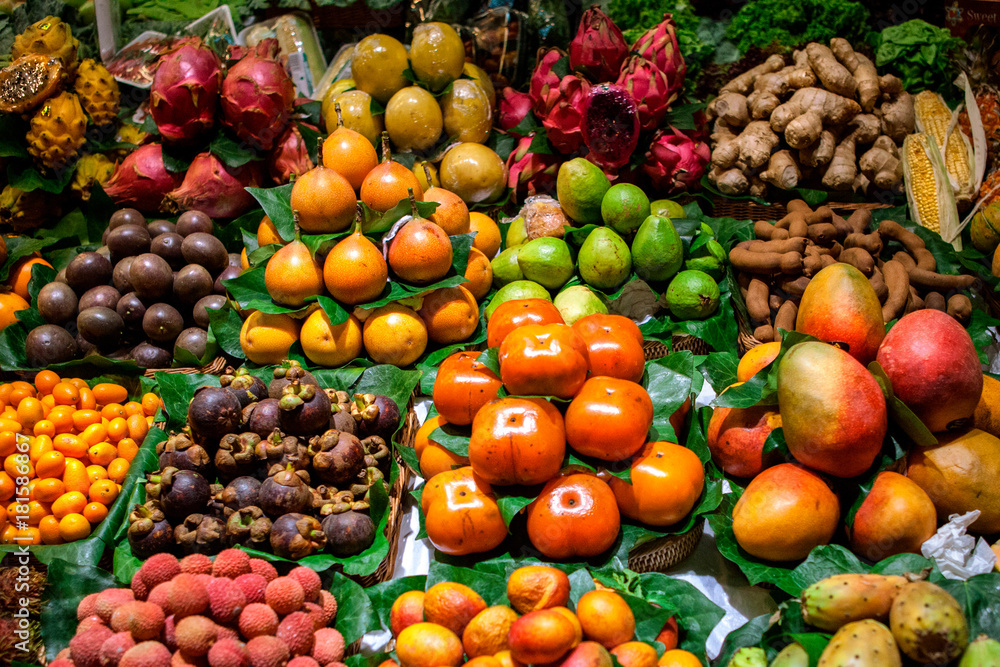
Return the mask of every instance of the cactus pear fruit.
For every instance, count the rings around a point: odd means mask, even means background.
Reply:
[[[809,656],[803,647],[797,643],[791,643],[781,650],[771,663],[769,667],[809,667]]]
[[[968,646],[957,667],[1000,667],[1000,642],[985,635],[981,635]]]
[[[805,622],[832,633],[849,622],[867,619],[886,620],[895,597],[901,588],[909,582],[904,577],[873,574],[844,574],[828,577],[806,588],[802,595],[802,614]]]
[[[900,654],[893,635],[884,624],[869,619],[849,623],[840,628],[834,635],[819,659],[818,667],[901,667],[902,663]]]
[[[764,650],[758,647],[742,647],[732,657],[726,667],[767,667],[766,654]]]
[[[890,627],[901,651],[913,660],[924,663],[945,664],[957,659],[969,644],[969,628],[962,608],[954,597],[942,588],[930,582],[922,581],[908,584],[901,589],[893,602],[890,612]]]
[[[602,166],[615,169],[627,165],[638,143],[640,126],[637,103],[625,88],[616,84],[600,84],[591,88],[585,99],[581,127],[584,142],[591,152],[591,156]]]

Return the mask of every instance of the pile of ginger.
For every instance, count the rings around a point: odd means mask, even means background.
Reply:
[[[900,78],[890,74],[879,76],[871,60],[855,51],[846,39],[832,38],[829,46],[814,42],[793,53],[791,65],[779,54],[729,81],[707,108],[713,124],[710,180],[723,194],[765,196],[768,185],[785,191],[804,186],[835,191],[867,192],[872,187],[882,190],[900,191],[903,184],[900,150],[904,137],[914,131],[915,122],[912,96],[904,90]]]

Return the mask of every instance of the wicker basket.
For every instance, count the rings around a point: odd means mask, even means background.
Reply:
[[[220,355],[207,364],[201,367],[164,368],[154,369],[145,369],[144,376],[153,379],[156,372],[161,372],[175,374],[194,374],[198,373],[214,375],[222,375],[228,364],[227,360]]]
[[[713,217],[728,217],[740,220],[778,220],[786,215],[786,207],[784,203],[773,203],[765,206],[750,200],[738,200],[715,196],[711,203]],[[861,209],[867,209],[872,210],[892,207],[888,204],[863,202],[845,202],[829,201],[824,204],[835,210],[850,211]]]
[[[694,552],[703,534],[705,520],[701,517],[690,530],[679,535],[673,535],[660,538],[647,542],[631,550],[628,559],[628,569],[639,573],[652,572],[663,572],[682,562]]]
[[[643,348],[645,359],[649,361],[662,358],[673,352],[685,350],[689,350],[698,355],[706,355],[711,351],[707,343],[697,337],[685,334],[677,334],[673,336],[672,345],[653,340],[648,340],[644,341]]]

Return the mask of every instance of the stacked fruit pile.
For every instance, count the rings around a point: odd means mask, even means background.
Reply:
[[[120,493],[131,463],[143,441],[161,402],[155,394],[147,393],[138,401],[129,401],[127,388],[112,383],[98,383],[91,387],[80,378],[64,379],[47,369],[36,374],[34,385],[22,381],[0,384],[0,456],[3,460],[3,469],[0,473],[0,502],[8,503],[0,508],[0,541],[4,544],[34,544],[57,545],[86,538],[105,518]]]
[[[618,540],[622,517],[659,528],[677,524],[693,510],[704,490],[704,469],[698,456],[688,448],[668,441],[646,441],[654,419],[654,406],[642,383],[645,367],[641,334],[632,320],[616,315],[589,315],[568,326],[552,303],[538,299],[507,301],[494,311],[488,325],[488,345],[499,346],[494,369],[469,352],[457,352],[441,362],[432,391],[436,415],[427,420],[416,436],[415,451],[421,473],[429,478],[420,498],[428,538],[437,549],[451,555],[482,553],[497,547],[507,537],[507,526],[498,506],[493,486],[521,488],[527,499],[527,538],[536,549],[549,559],[590,558],[604,553]],[[631,461],[628,478],[593,473],[593,469],[564,467],[567,453],[598,461],[602,466]],[[658,429],[681,433],[691,404],[687,401]],[[451,437],[445,447],[446,425],[469,437],[464,453],[458,453]],[[568,401],[564,412],[556,407]]]
[[[262,665],[289,665],[296,667],[340,665],[345,653],[344,637],[330,626],[338,612],[337,600],[324,588],[317,572],[300,566],[281,577],[272,565],[233,548],[219,553],[214,561],[201,554],[178,559],[166,553],[151,557],[133,577],[130,588],[112,588],[83,597],[77,609],[78,624],[76,634],[51,664],[55,667],[79,667],[87,665],[116,665],[123,667],[208,664],[212,667]]]
[[[377,522],[369,514],[372,493],[386,498],[391,456],[388,444],[400,424],[399,408],[390,397],[355,394],[321,388],[315,377],[294,362],[277,367],[269,384],[242,370],[223,375],[221,387],[203,387],[195,393],[188,406],[186,430],[158,444],[159,469],[147,475],[146,503],[136,507],[129,518],[128,539],[133,556],[144,559],[161,552],[214,554],[226,547],[240,546],[269,551],[282,558],[299,559],[326,550],[341,558],[362,552],[374,542]]]

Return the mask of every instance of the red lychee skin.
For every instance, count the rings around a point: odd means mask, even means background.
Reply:
[[[253,573],[261,575],[268,582],[272,581],[278,577],[277,569],[270,563],[262,559],[252,558],[250,562],[251,569]]]
[[[146,601],[157,605],[161,607],[166,615],[171,615],[169,600],[169,593],[173,582],[163,582],[152,589],[146,599]]]
[[[239,629],[244,638],[249,639],[263,635],[273,635],[277,630],[279,624],[277,615],[274,610],[265,604],[257,603],[251,603],[246,606],[241,614],[239,621]]]
[[[322,589],[322,582],[318,573],[314,570],[307,567],[301,566],[293,569],[287,575],[300,583],[303,589],[305,600],[311,602],[318,600],[320,590]]]
[[[213,565],[212,561],[207,555],[201,554],[192,554],[183,558],[179,562],[181,572],[192,574],[211,574]]]
[[[333,621],[336,616],[337,610],[337,602],[333,594],[323,589],[320,593],[320,604],[324,611],[325,617],[325,621],[324,625],[328,625]]]
[[[219,639],[211,648],[208,653],[208,662],[210,667],[249,667],[250,663],[250,658],[242,642],[232,639]]]
[[[77,620],[81,621],[85,618],[96,614],[95,609],[95,603],[99,593],[93,593],[84,597],[78,605],[77,614]]]
[[[345,647],[344,639],[340,632],[332,628],[322,628],[314,632],[314,644],[311,653],[312,657],[319,663],[323,665],[328,663],[341,661],[344,657]]]
[[[173,651],[177,650],[176,635],[176,621],[175,616],[171,615],[166,617],[164,624],[164,629],[163,633],[164,641],[163,643],[167,646],[169,650]]]
[[[251,667],[285,667],[290,656],[288,648],[278,637],[268,636],[258,636],[247,642],[246,649],[251,658]]]
[[[238,641],[240,638],[239,632],[232,627],[223,625],[217,625],[217,640],[230,639]]]
[[[242,610],[246,605],[246,598],[242,590],[232,579],[224,578],[216,578],[206,587],[210,600],[211,615],[216,622],[223,623],[231,623],[237,620]]]
[[[196,657],[205,655],[216,639],[217,635],[216,624],[210,619],[204,616],[197,615],[186,617],[178,621],[175,631],[177,647],[188,657]]]
[[[119,667],[159,667],[167,665],[172,659],[171,653],[162,643],[151,641],[146,641],[138,644],[129,650],[124,654],[119,662]]]
[[[304,592],[302,586],[296,580],[289,577],[280,577],[268,584],[265,590],[265,602],[281,616],[300,610],[304,602]]]
[[[72,662],[71,650],[67,647],[58,652],[56,656],[56,660],[61,659],[66,660]]]
[[[136,643],[129,632],[119,632],[106,639],[101,646],[99,655],[102,667],[116,667],[118,664],[122,655]]]
[[[293,612],[281,620],[276,635],[280,639],[287,645],[292,655],[305,655],[310,653],[313,647],[315,629],[313,620],[308,614],[301,612]]]
[[[325,613],[321,606],[312,602],[306,602],[303,606],[302,612],[308,614],[310,618],[313,622],[314,630],[317,630],[326,626]]]
[[[78,624],[76,630],[76,634],[81,634],[94,627],[108,627],[106,623],[101,618],[95,614],[82,619]]]
[[[103,643],[115,634],[106,626],[94,626],[84,633],[75,635],[70,641],[72,659],[76,667],[100,667],[100,653]]]
[[[139,578],[147,586],[147,590],[151,591],[157,584],[171,580],[177,575],[181,573],[180,564],[176,557],[171,554],[165,553],[159,553],[153,555],[144,563],[134,577]]]
[[[195,657],[187,655],[181,650],[178,649],[173,652],[170,667],[207,667],[207,661],[203,656]]]
[[[287,663],[286,667],[321,667],[313,658],[306,656],[297,656]]]
[[[194,575],[196,579],[202,583],[206,588],[208,584],[212,581],[213,577],[211,574],[203,573]]]
[[[341,662],[331,662],[324,666],[325,667],[348,667],[345,663]]]
[[[241,589],[245,597],[247,603],[265,603],[265,589],[269,581],[259,574],[252,573],[238,576],[234,581]]]
[[[70,660],[66,658],[56,658],[53,662],[49,663],[49,667],[75,667],[74,663]]]
[[[150,589],[142,579],[137,575],[133,577],[130,587],[136,600],[146,600]]]
[[[164,612],[159,606],[149,602],[135,600],[124,604],[117,608],[111,618],[111,629],[115,632],[130,632],[133,638],[138,642],[150,640],[159,638],[164,626]]]
[[[193,575],[181,573],[172,580],[168,598],[170,610],[178,621],[183,617],[200,614],[206,611],[210,602],[205,585],[199,578],[209,575]]]
[[[236,549],[227,549],[220,552],[216,557],[213,563],[212,571],[212,575],[216,577],[225,577],[230,579],[234,579],[243,574],[251,573],[250,559],[246,552]]]
[[[111,617],[115,609],[119,606],[135,599],[131,589],[119,588],[105,589],[100,593],[95,601],[95,612],[105,623],[109,623]]]

